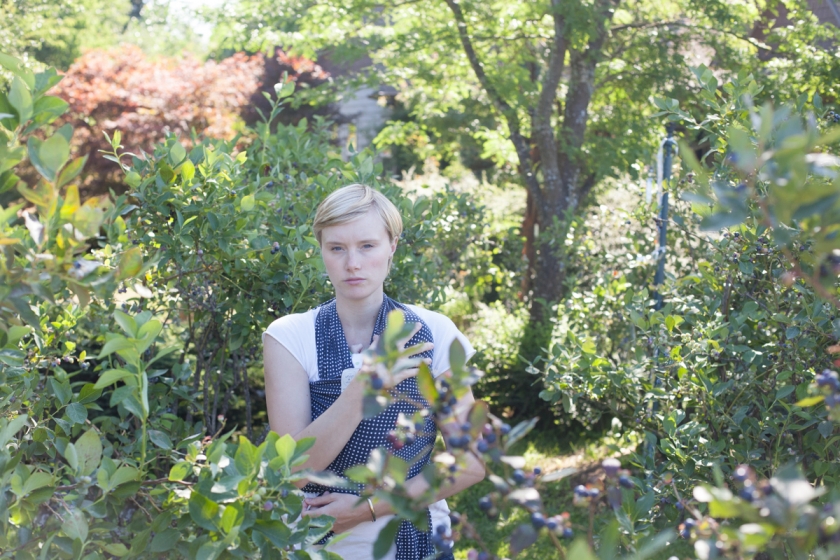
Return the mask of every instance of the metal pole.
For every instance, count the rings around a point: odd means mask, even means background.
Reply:
[[[669,194],[668,190],[674,153],[674,123],[669,123],[666,127],[667,135],[663,148],[664,152],[662,176],[663,182],[659,216],[659,238],[657,250],[657,267],[654,280],[654,292],[655,310],[659,311],[663,306],[663,298],[659,288],[664,280],[664,272],[667,243],[667,227],[669,204]],[[651,373],[651,377],[655,387],[661,383],[656,373],[656,367],[659,357],[659,347],[655,344],[653,355],[653,365]],[[645,441],[645,448],[646,462],[653,463],[655,452],[655,446],[649,441]],[[656,412],[656,402],[651,402],[648,407],[649,415]],[[652,480],[652,472],[649,470],[646,480],[649,484]]]
[[[666,126],[667,136],[664,146],[663,179],[663,193],[661,199],[661,204],[659,218],[659,229],[658,258],[657,268],[654,280],[654,288],[655,310],[661,310],[663,303],[663,299],[661,294],[658,289],[664,280],[665,257],[667,248],[667,226],[669,206],[669,198],[668,185],[671,175],[671,170],[673,158],[673,140],[674,126],[672,122]]]

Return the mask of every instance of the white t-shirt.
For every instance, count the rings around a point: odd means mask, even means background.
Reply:
[[[303,313],[287,315],[272,322],[263,335],[263,342],[267,334],[284,346],[300,364],[306,372],[311,383],[319,379],[315,333],[315,320],[320,308],[316,308]],[[474,348],[449,318],[439,313],[411,305],[406,306],[424,321],[431,331],[435,345],[431,370],[436,378],[450,369],[449,358],[449,349],[452,342],[457,338],[463,346],[468,360],[475,354]],[[372,547],[379,533],[393,516],[383,516],[372,522],[362,523],[353,528],[344,539],[333,545],[328,545],[327,549],[345,558],[355,560],[373,560]],[[449,509],[444,499],[429,505],[433,528],[442,525],[450,527]],[[392,546],[385,560],[395,560],[395,546]]]

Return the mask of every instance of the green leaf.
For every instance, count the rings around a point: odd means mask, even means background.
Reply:
[[[220,525],[221,529],[226,533],[230,533],[236,528],[242,525],[245,517],[243,508],[241,504],[234,502],[235,503],[228,504],[222,514]]]
[[[296,444],[291,435],[286,434],[276,441],[275,448],[278,456],[286,467],[287,466],[294,454]]]
[[[421,362],[418,368],[418,373],[416,377],[419,390],[428,403],[432,404],[438,401],[439,393],[435,385],[435,381],[429,368],[425,362]]]
[[[177,529],[169,528],[155,535],[150,545],[149,551],[155,553],[168,551],[175,547],[180,537],[180,533]]]
[[[241,207],[242,211],[248,212],[254,209],[255,205],[255,200],[254,196],[249,194],[243,197],[241,201]]]
[[[43,169],[38,169],[49,181],[54,182],[60,169],[64,166],[68,159],[70,154],[70,146],[67,140],[61,134],[54,134],[42,143],[38,151],[38,156]]]
[[[278,520],[268,520],[258,519],[253,526],[253,530],[259,533],[265,537],[277,548],[282,550],[287,546],[292,535],[291,530],[282,522]]]
[[[29,494],[34,491],[52,484],[53,482],[53,478],[50,474],[43,472],[33,472],[26,480],[23,486],[23,495]]]
[[[373,553],[375,560],[378,560],[385,557],[393,545],[400,526],[401,520],[394,518],[388,522],[388,523],[379,533],[374,544]]]
[[[22,125],[32,117],[33,111],[33,105],[30,90],[20,77],[16,76],[13,80],[9,91],[7,95],[9,102],[18,113],[19,121]]]
[[[134,338],[138,338],[137,333],[137,325],[133,317],[117,309],[114,313],[114,317],[116,321],[124,331],[128,337]]]
[[[102,374],[94,386],[95,389],[102,389],[116,382],[125,378],[135,376],[132,373],[124,369],[109,369]]]
[[[136,276],[141,271],[143,264],[143,258],[141,249],[138,247],[134,247],[126,251],[121,257],[117,269],[116,280],[122,280]]]
[[[138,480],[139,471],[134,467],[125,465],[118,468],[110,478],[109,481],[110,488],[114,488],[125,483]]]
[[[73,540],[78,539],[83,542],[87,539],[89,529],[88,524],[82,512],[76,509],[73,509],[63,515],[64,521],[61,527],[66,536]]]
[[[53,96],[42,96],[34,102],[33,115],[38,123],[44,123],[51,122],[66,112],[70,105],[61,98]],[[42,115],[44,118],[37,118]]]
[[[171,450],[173,446],[171,441],[169,437],[164,432],[157,430],[148,430],[149,439],[158,447],[167,450]]]
[[[170,163],[173,168],[182,162],[186,156],[186,151],[184,147],[176,140],[170,149],[168,154]]]
[[[191,517],[196,524],[205,529],[211,531],[218,531],[217,518],[220,509],[218,504],[194,490],[193,490],[190,496],[189,503],[189,512]]]
[[[24,414],[15,417],[8,421],[2,420],[4,426],[0,430],[0,448],[5,448],[6,444],[17,434],[17,432],[25,426],[28,419],[28,415]]]
[[[98,468],[102,457],[103,447],[98,432],[92,428],[86,432],[76,441],[75,445],[80,464],[80,473],[83,475],[90,475]]]
[[[87,417],[87,409],[82,405],[78,403],[71,403],[67,405],[66,410],[65,411],[69,419],[75,424],[83,424]]]
[[[259,464],[260,454],[258,448],[251,443],[246,437],[240,436],[238,448],[234,456],[234,464],[240,474],[248,476],[253,473],[255,469]]]
[[[180,171],[182,179],[186,182],[188,182],[192,180],[195,174],[195,166],[191,161],[187,160],[181,167]]]
[[[63,451],[63,455],[74,472],[78,472],[79,468],[79,461],[77,452],[73,443],[68,443]]]
[[[120,335],[110,339],[103,347],[97,359],[101,359],[115,352],[126,349],[134,348],[134,345],[131,341]]]
[[[189,462],[185,461],[181,461],[172,466],[169,475],[169,481],[181,481],[189,475],[192,471],[192,466]]]

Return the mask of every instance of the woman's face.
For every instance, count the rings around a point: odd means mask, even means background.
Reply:
[[[396,248],[396,240],[391,241],[384,223],[375,209],[370,209],[367,213],[349,222],[324,228],[321,233],[321,251],[328,275],[335,289],[337,297],[350,300],[363,300],[380,292],[389,270],[389,260]]]

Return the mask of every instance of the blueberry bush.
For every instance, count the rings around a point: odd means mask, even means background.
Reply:
[[[830,146],[839,139],[834,113],[823,106],[819,95],[801,96],[789,106],[754,105],[763,91],[746,72],[720,86],[708,68],[693,68],[704,102],[697,120],[674,100],[656,99],[662,114],[703,139],[699,148],[680,145],[681,168],[667,187],[671,195],[665,284],[653,286],[659,208],[640,204],[621,212],[598,212],[580,233],[583,257],[595,274],[581,274],[558,320],[554,345],[532,371],[542,373],[545,386],[540,396],[562,407],[566,414],[589,427],[611,417],[640,443],[625,462],[637,476],[629,479],[648,499],[649,510],[639,521],[647,530],[665,524],[678,527],[684,538],[694,538],[697,558],[745,558],[760,553],[829,556],[834,511],[829,490],[838,484],[837,377],[832,368],[838,335],[836,215],[838,161]],[[624,229],[619,237],[603,235],[603,227]],[[658,309],[651,298],[656,290],[663,295],[664,305]],[[625,532],[640,527],[623,523]]]
[[[276,316],[302,310],[327,298],[329,289],[309,226],[316,203],[330,190],[352,181],[366,181],[398,200],[408,225],[387,290],[397,297],[434,305],[443,299],[442,270],[454,269],[431,249],[438,240],[450,247],[467,246],[472,233],[453,217],[480,216],[481,209],[451,190],[408,199],[375,177],[380,169],[370,153],[359,153],[347,164],[333,155],[327,125],[271,126],[282,106],[276,102],[263,122],[231,142],[192,138],[190,152],[172,135],[149,152],[123,153],[119,131],[109,138],[109,157],[125,175],[127,194],[79,200],[79,187],[87,158],[69,159],[73,128],[54,124],[68,108],[64,101],[46,93],[61,79],[53,69],[34,74],[12,58],[0,54],[0,64],[15,76],[8,90],[0,93],[0,190],[12,203],[0,209],[0,377],[0,556],[12,558],[133,558],[163,557],[336,558],[311,546],[331,530],[331,519],[301,516],[302,496],[292,483],[305,473],[292,473],[312,443],[269,432],[262,403],[260,362],[256,357],[260,334]],[[38,171],[38,182],[27,184],[14,171],[25,161]],[[277,87],[281,100],[289,97],[291,85]]]

